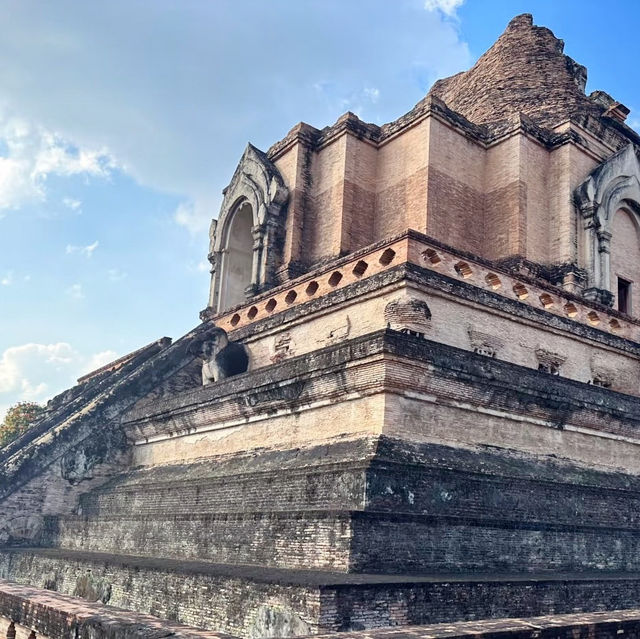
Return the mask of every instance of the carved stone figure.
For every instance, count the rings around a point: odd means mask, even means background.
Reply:
[[[192,345],[191,349],[193,353],[201,356],[203,361],[202,366],[202,382],[204,386],[247,371],[249,362],[247,350],[244,345],[229,341],[227,334],[223,329],[216,327]]]

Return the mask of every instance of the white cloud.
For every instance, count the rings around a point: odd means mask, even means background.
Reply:
[[[41,401],[45,396],[49,387],[49,380],[71,363],[77,355],[69,344],[61,342],[47,345],[32,343],[6,349],[0,359],[0,394],[9,393],[16,393],[19,400]]]
[[[379,124],[400,116],[420,100],[434,79],[466,69],[471,61],[468,48],[444,13],[460,5],[460,0],[428,0],[441,11],[424,11],[422,2],[395,0],[390,12],[388,0],[370,0],[364,13],[358,4],[335,0],[311,3],[218,0],[214,3],[187,2],[180,13],[171,12],[166,2],[140,3],[118,0],[105,3],[82,3],[60,0],[56,3],[13,3],[11,12],[0,12],[0,85],[12,109],[60,135],[56,139],[40,136],[45,149],[37,162],[13,167],[9,153],[5,191],[11,183],[20,192],[5,198],[12,203],[25,190],[41,198],[42,180],[33,186],[30,169],[105,175],[116,156],[119,168],[139,183],[193,203],[178,206],[173,220],[193,233],[203,233],[219,208],[220,192],[228,182],[248,140],[264,150],[301,119],[319,128],[333,123],[346,107]],[[357,19],[362,27],[354,31],[334,28],[336,23],[348,24]],[[66,143],[58,144],[55,139],[73,142],[81,151],[65,154]],[[265,50],[273,51],[268,65],[255,64]],[[303,28],[311,21],[315,26],[312,39]],[[327,86],[319,101],[314,86]],[[163,38],[162,51],[157,46],[159,32]],[[275,45],[271,34],[280,33]]]
[[[82,202],[77,199],[69,197],[65,197],[62,201],[63,205],[73,211],[77,212],[81,212]]]
[[[117,352],[108,350],[86,356],[80,353],[65,341],[52,344],[29,343],[8,348],[0,355],[0,422],[9,407],[19,401],[29,401],[44,402],[54,395],[73,385],[78,377],[92,371],[117,358]]]
[[[465,0],[425,0],[424,6],[427,11],[440,11],[449,16],[453,16],[458,8],[462,6]]]
[[[6,108],[0,108],[0,141],[6,149],[6,153],[0,157],[0,213],[9,209],[19,209],[26,204],[47,200],[47,179],[51,176],[67,176],[80,175],[102,177],[107,177],[116,164],[106,150],[92,150],[75,147],[59,135],[23,118],[14,115]],[[70,200],[67,205],[73,208],[76,201]]]
[[[78,283],[74,284],[65,290],[66,294],[75,299],[83,299],[84,295],[82,285]]]
[[[10,286],[13,282],[13,271],[9,270],[11,271],[4,272],[6,273],[0,278],[0,285],[5,286]]]
[[[85,365],[83,366],[79,375],[80,376],[94,371],[117,359],[119,354],[112,350],[106,350],[95,354],[88,358]]]
[[[182,203],[178,206],[174,214],[174,219],[178,225],[185,227],[188,231],[194,235],[206,231],[213,216],[213,210],[202,202],[196,201]]]
[[[200,275],[201,273],[210,272],[211,266],[207,259],[198,261],[192,260],[187,264],[187,270],[192,273]]]
[[[363,94],[368,100],[374,104],[378,102],[380,95],[380,89],[373,87],[368,87],[363,90]]]
[[[114,282],[118,282],[123,280],[127,278],[128,274],[115,268],[107,270],[107,274],[109,281]]]
[[[99,241],[96,240],[94,243],[86,246],[67,245],[65,250],[66,254],[71,254],[78,253],[88,258],[91,258],[95,250],[99,245]]]

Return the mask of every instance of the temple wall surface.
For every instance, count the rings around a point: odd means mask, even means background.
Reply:
[[[378,144],[348,129],[332,137],[315,150],[301,139],[277,156],[276,162],[290,191],[283,258],[283,265],[301,260],[309,266],[326,259],[347,254],[410,228],[428,234],[438,240],[489,259],[519,256],[540,264],[562,264],[580,260],[579,224],[573,204],[573,191],[599,162],[612,153],[613,149],[585,132],[575,133],[582,143],[571,140],[552,147],[526,132],[522,126],[514,126],[508,134],[487,145],[443,118],[429,115]]]
[[[483,184],[485,169],[484,165],[486,153],[483,147],[433,117],[430,122],[428,169],[427,234],[439,240],[479,255],[483,255],[485,232],[484,227],[485,197]]]
[[[377,150],[377,160],[375,218],[374,227],[376,240],[401,232],[406,228],[413,228],[426,233],[427,223],[427,197],[430,129],[431,121],[427,119],[390,140]]]

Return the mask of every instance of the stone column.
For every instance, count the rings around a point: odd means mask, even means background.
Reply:
[[[279,220],[273,217],[269,217],[265,223],[264,246],[262,255],[261,274],[262,272],[261,287],[261,291],[273,285],[274,280],[277,267],[277,248],[281,226]]]
[[[598,244],[597,231],[600,225],[597,213],[597,207],[595,203],[591,201],[580,206],[580,212],[584,221],[583,229],[584,237],[584,258],[589,277],[588,286],[591,288],[600,286],[600,262],[598,250]]]
[[[584,221],[584,239],[585,261],[588,272],[588,286],[583,293],[585,298],[610,307],[614,298],[610,292],[609,269],[609,242],[611,235],[602,229],[598,215],[598,206],[593,200],[585,203],[579,208]]]
[[[612,235],[611,233],[600,229],[597,233],[598,243],[598,248],[600,268],[600,288],[607,290],[610,290],[611,286],[610,271],[610,242]]]
[[[253,256],[252,265],[251,284],[244,290],[247,298],[251,297],[259,292],[261,286],[262,274],[261,269],[264,244],[264,239],[265,229],[263,224],[259,224],[252,227],[251,231],[253,239]]]
[[[220,288],[222,280],[222,266],[224,250],[222,251],[209,252],[208,256],[208,260],[211,265],[210,274],[211,272],[211,280],[209,302],[209,307],[216,313],[218,309],[218,304],[220,297]]]

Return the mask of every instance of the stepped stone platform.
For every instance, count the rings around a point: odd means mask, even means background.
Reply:
[[[293,635],[403,625],[640,607],[640,477],[592,461],[588,437],[563,425],[586,423],[605,432],[627,433],[635,427],[640,399],[537,372],[388,328],[326,348],[313,357],[292,358],[269,370],[250,372],[219,384],[178,393],[139,405],[122,420],[123,433],[148,433],[137,446],[155,453],[155,438],[183,429],[186,435],[214,418],[248,389],[262,400],[244,408],[249,416],[267,415],[270,424],[282,406],[302,424],[306,414],[327,410],[322,397],[340,385],[348,393],[361,388],[354,400],[370,417],[367,433],[351,412],[338,424],[344,433],[303,446],[283,445],[243,449],[243,443],[262,422],[250,420],[219,442],[199,433],[178,461],[140,464],[133,458],[98,484],[79,493],[73,511],[43,516],[37,537],[1,548],[0,578],[101,602],[237,636],[269,636],[278,627]],[[518,437],[536,427],[535,445],[548,434],[568,442],[580,436],[582,461],[538,453],[533,446],[505,447],[500,440],[477,441],[485,420],[503,408],[503,436]],[[474,426],[461,428],[449,417],[474,411]],[[413,371],[412,393],[398,393],[407,370]],[[486,418],[475,406],[489,406],[493,414]],[[448,418],[441,422],[437,410],[446,404]],[[286,390],[297,381],[302,389],[293,396]],[[415,436],[428,428],[428,438]]]
[[[230,635],[208,631],[138,613],[55,593],[0,580],[0,633],[20,639],[28,636],[38,636],[44,639],[118,639],[124,637],[135,639],[161,639],[167,637],[178,639],[236,639]],[[420,638],[429,639],[456,639],[477,638],[496,639],[508,636],[524,639],[536,639],[540,637],[559,639],[570,636],[574,639],[611,639],[623,636],[635,639],[640,636],[640,610],[618,610],[583,614],[553,615],[527,618],[487,620],[415,626],[394,627],[342,633],[348,639],[380,639],[391,637],[398,639]],[[291,629],[281,626],[275,632],[283,634]],[[325,635],[314,635],[320,639],[335,637],[334,633]]]
[[[538,574],[479,573],[475,574],[390,575],[301,570],[288,570],[246,565],[235,565],[82,552],[57,549],[4,549],[0,569],[0,578],[8,578],[124,608],[138,610],[169,619],[179,618],[183,622],[204,628],[224,628],[231,634],[254,636],[257,625],[268,625],[270,616],[261,602],[275,596],[283,607],[286,602],[295,613],[276,619],[277,624],[293,625],[297,634],[414,624],[429,624],[467,619],[488,619],[536,614],[552,614],[609,609],[616,605],[633,609],[640,605],[640,573],[609,573],[597,572]],[[185,598],[177,599],[177,592],[190,594]]]

